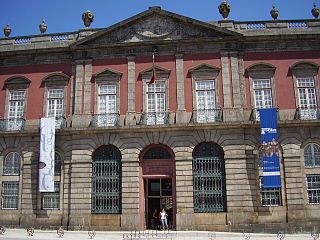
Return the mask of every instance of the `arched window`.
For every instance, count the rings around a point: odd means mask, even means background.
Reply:
[[[3,174],[6,175],[20,175],[20,170],[21,156],[16,152],[10,152],[5,158],[3,170]]]
[[[221,212],[226,211],[226,199],[225,180],[225,176],[224,155],[223,150],[217,145],[213,143],[201,143],[194,149],[193,154],[193,162],[194,184],[194,212]]]
[[[119,150],[115,147],[111,145],[103,146],[99,148],[93,153],[92,160],[92,213],[121,213],[121,154]]]
[[[311,143],[306,146],[305,145],[304,152],[304,156],[305,166],[308,167],[320,167],[320,147],[319,145],[314,143]]]

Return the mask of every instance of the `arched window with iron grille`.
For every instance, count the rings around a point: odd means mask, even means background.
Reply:
[[[193,154],[193,163],[194,185],[194,212],[222,212],[226,211],[226,201],[225,178],[224,153],[221,147],[213,143],[206,142],[200,144],[194,149]]]
[[[99,147],[92,155],[92,205],[91,209],[92,213],[96,213],[113,214],[121,213],[121,154],[119,150],[115,147],[111,145]]]

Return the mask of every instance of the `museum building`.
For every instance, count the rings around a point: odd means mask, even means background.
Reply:
[[[94,16],[89,10],[82,15],[85,28],[73,32],[46,34],[46,23],[41,23],[39,35],[10,37],[10,25],[4,29],[5,36],[0,40],[0,225],[9,226],[62,227],[70,229],[118,230],[158,228],[158,219],[153,218],[153,212],[166,208],[170,228],[182,230],[245,231],[271,231],[280,230],[295,231],[320,229],[320,119],[319,105],[320,27],[316,6],[312,9],[315,19],[277,20],[277,9],[273,7],[272,20],[260,21],[235,21],[227,18],[231,6],[224,1],[219,7],[223,20],[204,22],[154,7],[109,27],[101,28],[89,28]],[[261,151],[260,109],[276,107],[278,132],[281,187],[264,187]],[[38,192],[40,139],[40,118],[55,117],[55,139],[54,192]]]

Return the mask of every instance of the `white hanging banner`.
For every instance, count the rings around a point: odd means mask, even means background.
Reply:
[[[40,123],[40,148],[39,169],[39,192],[54,192],[54,160],[55,132],[55,118],[41,118]]]

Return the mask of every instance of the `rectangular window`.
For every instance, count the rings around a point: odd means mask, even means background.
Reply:
[[[308,203],[311,204],[320,204],[320,175],[307,175],[306,179],[307,181],[307,185]]]
[[[42,209],[49,210],[49,209],[54,210],[59,210],[60,208],[60,182],[55,182],[54,185],[54,192],[46,192],[42,193]]]
[[[166,86],[165,82],[157,82],[159,83],[147,84],[147,123],[148,125],[159,124],[165,124],[166,118]]]
[[[271,83],[271,79],[255,79],[253,80],[254,100],[254,105],[256,109],[265,108],[269,108],[273,107],[272,90]],[[256,120],[260,121],[260,116],[259,111],[256,111]]]
[[[2,185],[2,209],[18,209],[19,191],[19,182],[3,182]]]
[[[47,116],[50,117],[63,117],[64,113],[64,90],[62,89],[49,89],[48,92],[48,107]]]
[[[280,206],[281,204],[281,188],[264,188],[263,185],[263,177],[260,177],[260,184],[261,202],[261,206]]]
[[[197,122],[201,123],[206,122],[215,122],[219,114],[220,110],[216,110],[216,101],[215,84],[214,80],[203,80],[199,81],[199,80],[195,82],[196,84],[196,96],[197,118]]]
[[[117,104],[117,87],[114,83],[114,85],[108,84],[110,85],[99,85],[98,88],[98,115],[94,116],[96,117],[96,122],[97,126],[114,126],[116,125],[118,121]]]
[[[7,129],[10,130],[20,130],[23,128],[24,122],[23,118],[24,116],[25,96],[25,91],[11,91],[10,93],[9,102],[8,121]]]
[[[297,78],[298,96],[300,112],[300,119],[317,119],[317,115],[318,109],[317,110],[316,91],[314,78],[311,77],[307,78]]]

